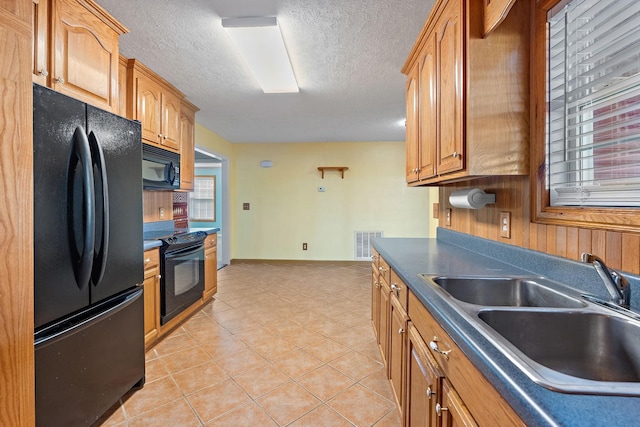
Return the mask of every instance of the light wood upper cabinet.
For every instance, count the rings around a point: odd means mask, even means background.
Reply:
[[[440,0],[434,7],[402,70],[407,76],[407,125],[414,129],[407,129],[407,182],[411,185],[436,185],[494,175],[527,175],[529,170],[529,16],[530,2],[522,0],[515,3],[499,25],[484,39],[483,2],[472,0]],[[416,65],[420,68],[416,87],[414,87]],[[419,120],[409,119],[417,108]],[[417,135],[417,149],[412,148],[416,143],[411,139]],[[414,105],[417,91],[418,105]],[[411,171],[417,169],[417,175]]]
[[[119,35],[129,31],[92,0],[33,0],[33,47],[32,51],[33,63],[33,81],[80,100],[115,113],[119,113],[118,96],[118,81]]]
[[[200,110],[197,107],[186,100],[182,100],[180,115],[180,152],[181,156],[180,177],[180,190],[190,191],[194,189],[194,174],[195,152],[195,113]]]
[[[50,63],[49,62],[49,41],[48,30],[50,25],[49,18],[49,0],[33,0],[32,5],[33,36],[32,43],[32,74],[33,72],[32,81],[44,86],[48,86],[49,82]]]
[[[442,174],[457,171],[463,168],[464,151],[463,136],[463,93],[462,56],[463,50],[462,39],[463,35],[460,17],[461,13],[461,2],[457,0],[450,0],[438,21],[436,33],[438,61],[436,67],[438,72],[437,85],[439,96],[439,108],[438,117],[439,135],[437,149],[437,173]]]
[[[419,164],[420,154],[418,120],[419,110],[418,108],[419,102],[418,98],[419,94],[418,90],[417,71],[417,64],[408,76],[406,88],[406,120],[405,124],[406,128],[406,181],[410,183],[418,180]]]
[[[159,76],[135,59],[129,59],[127,63],[127,117],[141,122],[143,142],[176,152],[180,151],[180,105],[184,95]]]

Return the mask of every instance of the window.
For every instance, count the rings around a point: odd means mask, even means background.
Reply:
[[[538,164],[537,182],[533,182],[535,218],[544,222],[577,221],[603,228],[605,224],[618,224],[621,228],[640,225],[640,151],[640,24],[640,2],[632,0],[538,0],[535,23],[536,35],[532,47],[534,54],[534,81],[532,97],[537,114],[532,124],[533,158]]]
[[[547,137],[548,181],[552,206],[640,206],[640,24],[640,3],[636,0],[574,0],[556,10],[552,9],[549,14],[549,68],[547,74],[547,90],[549,98]]]
[[[214,176],[194,176],[194,191],[189,193],[189,220],[194,221],[213,222],[216,220],[215,215],[215,193],[216,195],[215,187],[216,181]]]

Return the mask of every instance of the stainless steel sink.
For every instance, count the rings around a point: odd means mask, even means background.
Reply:
[[[478,313],[479,318],[530,359],[550,369],[569,375],[589,380],[604,382],[631,382],[640,383],[640,324],[626,319],[597,312],[483,310]]]
[[[488,277],[419,275],[450,305],[487,340],[536,383],[553,390],[570,393],[640,396],[640,315],[617,307],[612,307],[594,297],[584,296],[574,289],[540,277]]]
[[[430,281],[456,299],[471,304],[487,306],[536,307],[580,308],[586,306],[585,302],[545,285],[544,279],[538,278],[483,277],[433,277],[424,275],[423,279]]]

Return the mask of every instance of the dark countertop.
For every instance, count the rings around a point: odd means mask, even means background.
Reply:
[[[181,231],[188,232],[194,232],[201,231],[205,232],[209,235],[219,232],[221,228],[213,227],[190,227],[186,229],[181,229]],[[162,246],[162,241],[155,239],[145,239],[143,245],[144,251],[152,249],[158,247]],[[155,227],[148,227],[153,231],[160,232],[164,229]],[[167,229],[166,234],[171,235],[174,229],[172,227],[171,229]],[[169,222],[173,223],[172,221]]]
[[[448,333],[465,354],[486,377],[527,424],[533,426],[621,426],[640,425],[640,397],[600,396],[554,392],[535,383],[519,369],[470,324],[433,289],[417,276],[422,273],[440,275],[539,275],[595,295],[606,297],[606,289],[592,266],[440,228],[436,239],[382,238],[374,240],[373,245],[392,268]],[[637,311],[640,296],[640,277],[625,274],[632,284],[632,310]]]

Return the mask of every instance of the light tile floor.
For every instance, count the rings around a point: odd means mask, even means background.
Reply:
[[[249,426],[253,427],[286,426],[296,427],[343,426],[365,426],[388,427],[401,425],[370,324],[370,268],[368,264],[350,266],[334,265],[233,264],[218,271],[218,291],[214,300],[148,352],[146,356],[146,383],[143,389],[125,396],[97,425],[106,426]]]

